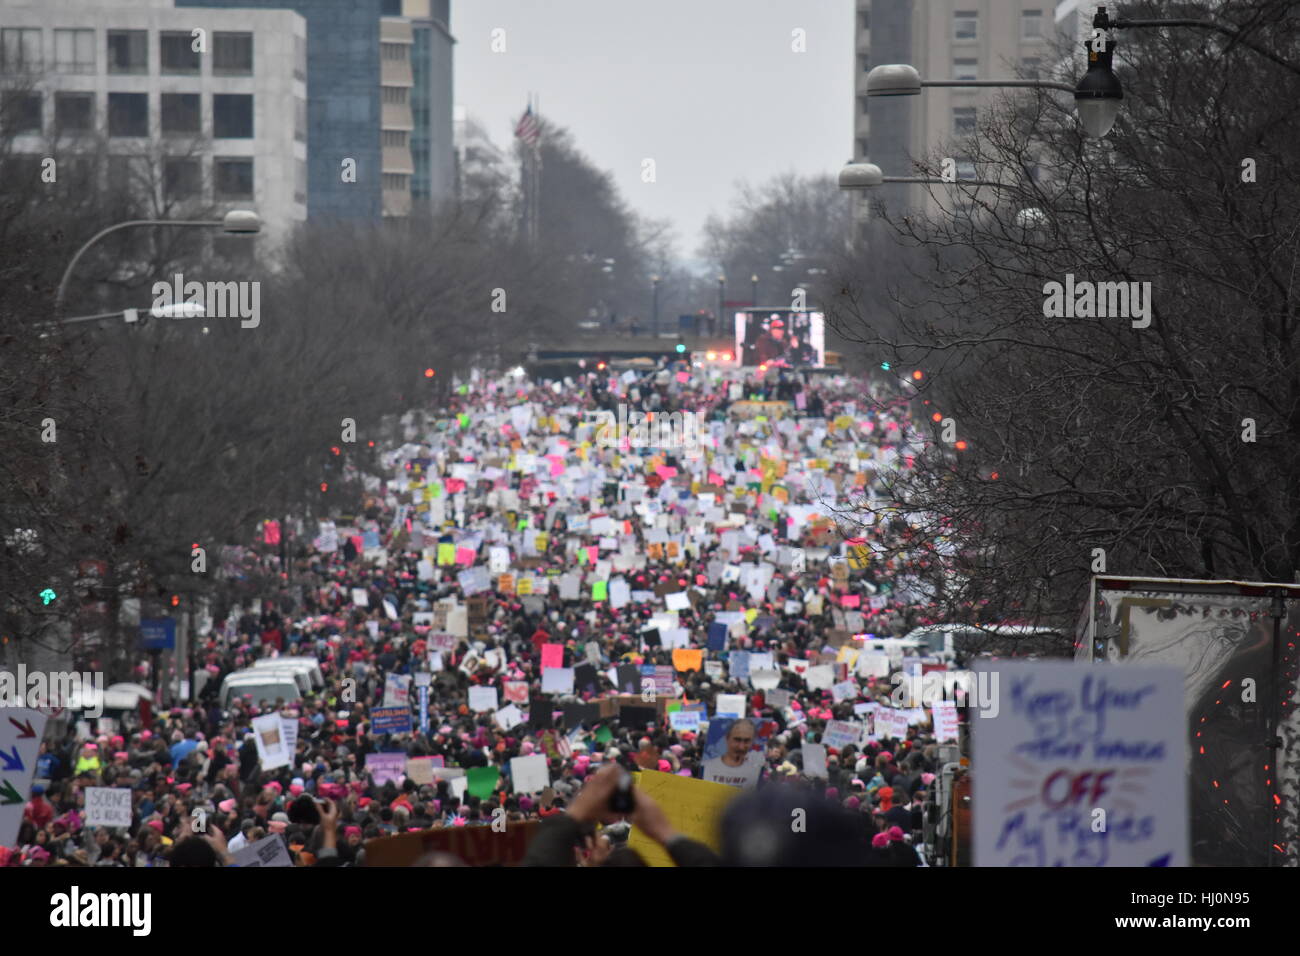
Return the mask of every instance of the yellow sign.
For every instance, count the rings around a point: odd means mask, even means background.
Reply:
[[[716,852],[721,852],[720,821],[726,806],[744,791],[721,784],[654,771],[643,771],[634,775],[635,785],[649,795],[663,810],[674,830],[708,846]],[[670,855],[657,843],[633,827],[627,844],[642,856],[649,867],[675,867]]]

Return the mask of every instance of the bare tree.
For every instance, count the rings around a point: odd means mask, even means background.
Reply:
[[[890,484],[890,501],[858,511],[862,519],[893,505],[909,514],[912,543],[943,544],[949,613],[977,619],[1072,618],[1093,570],[1163,576],[1238,577],[1290,582],[1300,562],[1300,385],[1295,353],[1300,185],[1296,74],[1221,36],[1171,31],[1126,33],[1123,114],[1115,132],[1101,143],[1084,139],[1055,93],[1019,99],[985,115],[976,138],[962,147],[981,179],[1001,181],[1003,189],[936,186],[939,212],[877,209],[901,244],[842,278],[832,318],[875,363],[922,376],[902,387],[929,433],[927,446]],[[1188,5],[1203,17],[1232,17],[1256,44],[1278,51],[1294,50],[1300,33],[1295,16],[1277,16],[1278,5],[1257,0],[1228,7]],[[1101,309],[1071,295],[1070,313],[1055,314],[1052,299],[1069,284],[1105,300]],[[886,317],[874,306],[899,261],[910,263],[910,276],[889,283],[894,306]],[[920,165],[937,177],[941,156],[959,154],[941,145]]]

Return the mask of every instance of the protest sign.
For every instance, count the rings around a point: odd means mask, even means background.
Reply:
[[[834,684],[834,671],[831,665],[820,664],[815,666],[808,667],[804,677],[807,686],[809,690],[831,689]]]
[[[393,674],[389,673],[386,678],[383,705],[385,707],[405,707],[410,705],[410,687],[411,679],[410,675]]]
[[[405,769],[405,776],[417,785],[432,785],[435,778],[433,772],[433,757],[412,757],[407,759]]]
[[[524,722],[524,714],[516,705],[512,703],[497,711],[494,716],[496,723],[504,730],[510,730]]]
[[[843,750],[846,746],[859,746],[862,736],[862,725],[858,722],[854,722],[833,720],[828,722],[822,736],[822,743],[827,747]]]
[[[407,758],[405,753],[371,753],[366,755],[365,762],[366,773],[370,773],[375,784],[380,786],[389,781],[400,784],[404,776],[406,768]]]
[[[529,689],[527,681],[507,681],[503,684],[505,700],[510,703],[527,704],[529,697]]]
[[[87,787],[84,792],[85,796],[86,826],[130,827],[132,820],[132,789],[124,787]]]
[[[817,779],[828,779],[827,753],[825,745],[804,742],[801,751],[803,759],[803,775]]]
[[[859,687],[856,681],[850,679],[832,685],[832,695],[834,702],[839,703],[848,700],[852,700],[859,696]]]
[[[996,661],[977,664],[979,687],[998,687],[971,712],[974,754],[973,849],[976,866],[1189,866],[1184,679],[1180,669],[1139,664],[1086,666],[1072,663]]]
[[[512,791],[517,794],[527,794],[538,793],[550,785],[550,780],[546,757],[540,754],[511,758]]]
[[[542,693],[569,694],[573,693],[574,683],[574,668],[553,667],[542,670]]]
[[[410,734],[412,727],[412,717],[409,708],[376,708],[371,713],[371,732],[377,735],[392,734]]]
[[[234,865],[245,868],[256,867],[292,867],[294,863],[281,834],[272,834],[232,854]]]
[[[959,734],[959,725],[956,701],[936,701],[931,707],[933,718],[935,738],[938,743],[958,740]]]
[[[881,739],[906,740],[909,723],[907,713],[903,711],[886,707],[881,707],[874,713],[874,735]]]
[[[474,712],[493,711],[498,710],[498,693],[495,686],[470,686],[468,693],[468,705],[470,710]]]
[[[715,716],[731,716],[737,718],[744,717],[746,713],[746,702],[744,694],[716,694],[715,699]]]
[[[744,791],[737,788],[701,780],[648,770],[635,774],[635,786],[643,790],[661,807],[673,830],[700,842],[717,852],[721,850],[720,822],[727,805]],[[628,839],[628,846],[635,850],[650,867],[676,866],[663,847],[634,827]]]
[[[291,762],[293,755],[286,747],[283,732],[283,727],[280,715],[275,713],[255,717],[252,722],[253,735],[262,770],[270,770],[285,766]]]

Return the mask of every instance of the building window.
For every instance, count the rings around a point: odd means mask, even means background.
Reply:
[[[307,166],[305,161],[300,159],[295,159],[295,171],[294,202],[306,204],[307,182]]]
[[[307,62],[306,49],[306,42],[304,37],[295,35],[293,44],[294,50],[294,77],[298,79],[305,79],[306,75]]]
[[[93,74],[95,70],[94,39],[94,29],[54,29],[54,36],[56,72],[66,74]]]
[[[214,190],[217,198],[252,198],[254,193],[253,184],[253,160],[249,158],[219,158],[214,160]]]
[[[859,32],[867,32],[870,28],[870,14],[869,10],[859,11]]]
[[[108,124],[110,137],[141,137],[148,136],[148,95],[143,93],[108,93]]]
[[[954,11],[953,18],[953,41],[975,41],[978,37],[978,11],[960,11]]]
[[[0,31],[0,61],[6,74],[39,73],[42,69],[41,29],[37,28],[6,28]]]
[[[863,72],[869,72],[871,68],[870,60],[868,56],[859,56],[860,70]]]
[[[1042,9],[1026,9],[1021,12],[1021,41],[1037,40],[1042,38]]]
[[[383,60],[394,61],[407,61],[409,58],[405,44],[393,43],[381,43],[381,52]]]
[[[163,194],[166,199],[181,200],[199,197],[202,191],[201,165],[199,159],[169,157],[164,160],[163,173]]]
[[[957,135],[969,134],[976,131],[976,107],[955,107],[953,111],[953,133]]]
[[[295,140],[305,143],[307,136],[307,104],[305,100],[297,97],[294,102],[294,132]]]
[[[953,63],[953,68],[952,79],[958,81],[973,81],[978,79],[978,58],[954,58]]]
[[[197,134],[201,132],[201,103],[199,94],[162,93],[161,98],[161,131],[165,134]]]
[[[114,193],[133,194],[143,192],[150,183],[148,160],[135,156],[110,156],[108,160],[108,183],[109,191]]]
[[[253,96],[249,94],[213,94],[213,137],[218,138],[252,138],[254,134],[253,119]]]
[[[213,73],[223,75],[253,75],[253,33],[216,32],[213,36]]]
[[[408,103],[408,96],[409,90],[405,87],[390,87],[386,86],[382,88],[382,103],[389,104],[404,105]]]
[[[55,127],[57,131],[68,132],[89,132],[93,130],[94,122],[94,94],[87,92],[55,92]]]
[[[1022,71],[1027,78],[1038,79],[1040,72],[1041,58],[1037,57],[1026,57],[1021,60]]]
[[[108,30],[107,38],[108,73],[113,74],[139,74],[148,72],[147,39],[147,30]]]
[[[200,54],[193,49],[194,39],[190,33],[165,31],[160,34],[160,53],[161,73],[166,74],[197,75],[200,71]]]
[[[407,131],[387,130],[382,131],[382,142],[384,147],[406,147],[408,144],[408,135]]]
[[[42,115],[42,101],[40,93],[27,91],[9,91],[4,93],[0,103],[0,125],[10,134],[41,133],[43,128]]]
[[[382,176],[382,186],[385,191],[408,191],[410,176],[403,174],[384,173]]]
[[[976,179],[976,170],[974,162],[968,159],[960,157],[956,159],[956,175],[958,180],[972,180]]]
[[[858,158],[865,158],[869,155],[868,150],[868,139],[860,139],[857,141],[858,147]]]

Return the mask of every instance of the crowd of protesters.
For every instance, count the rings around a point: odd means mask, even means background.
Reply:
[[[804,745],[818,743],[829,720],[856,720],[855,703],[888,701],[889,680],[859,675],[828,640],[844,595],[859,595],[861,630],[890,637],[928,620],[922,580],[932,556],[902,520],[876,522],[858,532],[872,554],[837,578],[828,559],[850,554],[828,506],[879,495],[889,469],[905,467],[921,446],[905,400],[888,401],[889,389],[844,376],[776,369],[757,375],[677,364],[641,373],[590,370],[559,380],[479,376],[459,385],[450,405],[403,418],[405,445],[379,450],[384,474],[364,476],[364,500],[352,522],[291,535],[292,564],[258,600],[225,610],[192,646],[193,694],[179,707],[144,706],[107,722],[69,719],[63,736],[47,734],[16,846],[0,849],[0,865],[137,867],[231,865],[240,851],[278,833],[296,866],[364,865],[366,841],[428,828],[483,826],[540,821],[525,865],[639,865],[627,841],[629,823],[664,845],[678,865],[919,865],[922,806],[939,768],[935,742],[925,722],[909,727],[905,740],[864,735],[858,744],[827,748],[824,774],[805,775]],[[669,697],[715,713],[718,695],[744,694],[745,711],[727,732],[755,775],[723,818],[721,851],[674,832],[662,807],[637,790],[632,813],[612,814],[607,799],[625,770],[705,777],[705,730],[675,730],[664,714],[567,718],[565,707],[623,695],[618,668],[674,666],[673,649],[646,634],[668,593],[689,593],[677,622],[707,664],[675,671]],[[314,657],[326,686],[296,700],[220,699],[223,678],[268,655]],[[597,434],[589,413],[623,404],[646,411],[699,413],[699,448],[651,448]],[[378,735],[371,725],[390,678],[432,669],[426,731]],[[298,720],[296,751],[287,767],[263,770],[251,728],[253,717],[275,711]],[[376,783],[365,758],[381,752],[440,758],[444,773],[424,785],[407,778]],[[503,727],[497,713],[469,709],[470,688],[527,683],[526,722]],[[130,787],[131,827],[87,826],[84,788]],[[592,665],[572,694],[542,694],[544,646],[563,647],[562,667]],[[511,758],[545,755],[551,785],[538,794],[514,792]],[[859,688],[850,700],[807,686],[805,668],[830,661]],[[436,656],[431,613],[451,601],[453,619],[476,599],[477,612]],[[488,588],[467,595],[462,573],[488,563],[492,548],[509,548],[510,566],[493,570]],[[779,686],[758,690],[737,660],[770,653]],[[501,775],[491,794],[469,793],[454,772],[495,766]],[[601,576],[625,579],[633,598],[616,602],[591,586]],[[791,836],[791,806],[808,811],[808,838]],[[294,806],[303,794],[317,799],[318,823]],[[558,581],[577,573],[582,590],[563,596]],[[724,642],[710,625],[730,610]],[[457,546],[454,564],[437,553],[446,543]]]

